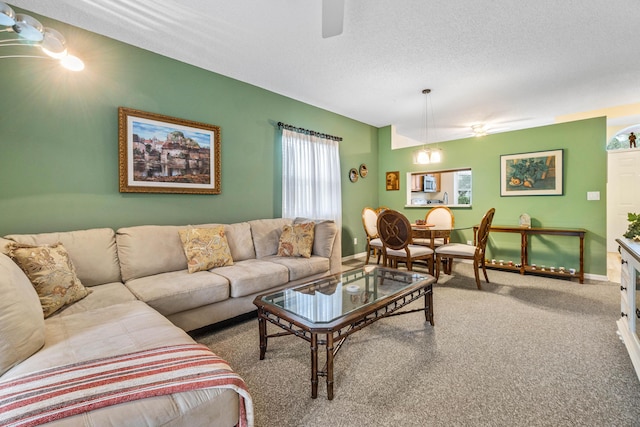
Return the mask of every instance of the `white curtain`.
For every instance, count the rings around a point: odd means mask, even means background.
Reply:
[[[282,192],[282,216],[288,218],[303,217],[317,219],[333,219],[340,228],[341,225],[341,182],[340,177],[339,142],[331,139],[322,138],[316,135],[289,130],[282,128],[282,167],[283,171]]]

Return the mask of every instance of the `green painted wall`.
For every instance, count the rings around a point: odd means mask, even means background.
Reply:
[[[377,148],[378,129],[373,127],[283,96],[37,15],[44,25],[55,28],[64,34],[73,53],[83,58],[87,68],[78,74],[66,71],[53,61],[30,59],[3,60],[3,74],[0,83],[0,208],[0,234],[60,231],[97,227],[117,227],[144,224],[182,224],[210,222],[234,222],[259,218],[278,217],[281,213],[281,172],[278,121],[343,137],[340,150],[343,188],[344,256],[355,253],[351,236],[362,229],[360,214],[362,206],[376,204]],[[118,168],[117,109],[122,106],[221,126],[222,195],[122,194],[118,192]],[[370,175],[353,186],[348,179],[348,169],[368,164]]]
[[[378,188],[382,189],[378,198],[379,204],[401,210],[411,220],[423,218],[428,208],[404,208],[406,201],[406,173],[411,172],[471,167],[473,171],[473,204],[471,208],[453,208],[456,227],[468,227],[478,223],[485,212],[493,206],[496,210],[493,224],[508,225],[517,225],[520,214],[527,212],[532,218],[533,225],[549,227],[584,228],[588,230],[585,240],[585,272],[592,274],[606,275],[606,140],[606,119],[602,117],[592,119],[490,135],[480,138],[463,139],[438,144],[443,152],[443,160],[437,167],[412,164],[412,149],[390,150],[391,127],[381,129],[379,135],[379,165]],[[538,196],[500,197],[500,155],[540,151],[564,148],[564,196]],[[578,250],[578,239],[571,237],[534,237],[531,242],[530,263],[578,268],[578,257],[570,255]],[[489,253],[492,258],[516,261],[519,257],[520,245],[519,236],[515,234],[495,233],[490,236]],[[401,180],[400,191],[385,191],[384,172],[400,170]],[[454,234],[454,240],[462,242],[472,239],[472,231],[466,230]],[[587,191],[600,191],[600,201],[586,201]]]
[[[277,216],[281,214],[279,133],[275,125],[279,121],[344,137],[340,146],[343,209],[342,240],[343,257],[364,252],[366,241],[361,220],[362,207],[385,205],[402,210],[411,219],[423,217],[426,209],[405,209],[405,172],[426,170],[410,163],[412,149],[390,150],[390,128],[376,128],[215,73],[210,72],[37,15],[45,25],[62,31],[73,51],[87,63],[82,73],[65,72],[54,61],[12,59],[3,61],[3,77],[0,82],[0,235],[148,224],[181,224],[211,222],[232,222]],[[495,223],[516,224],[519,214],[526,212],[544,226],[581,227],[588,229],[586,272],[606,275],[605,242],[605,185],[606,181],[605,122],[602,118],[443,143],[444,160],[437,169],[472,167],[474,174],[474,203],[472,209],[455,209],[457,225],[474,225],[489,207],[497,207]],[[222,195],[122,194],[118,192],[117,107],[128,107],[218,125],[222,132]],[[565,148],[565,196],[553,197],[499,197],[499,154]],[[509,236],[492,235],[491,250],[497,258],[510,259],[518,247]],[[384,171],[400,170],[402,179],[400,191],[385,192]],[[366,163],[370,174],[352,184],[348,179],[348,170]],[[537,263],[551,265],[560,255],[536,250]],[[559,252],[567,245],[571,251],[575,242],[541,242]],[[600,202],[586,202],[586,191],[601,191]],[[472,237],[466,230],[453,237],[463,241]],[[574,260],[561,258],[568,268]]]

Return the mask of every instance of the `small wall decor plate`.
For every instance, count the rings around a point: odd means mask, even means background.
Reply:
[[[364,163],[360,165],[359,169],[359,173],[362,178],[364,178],[366,177],[368,173],[368,169],[366,165]]]
[[[355,182],[357,181],[359,177],[358,172],[355,168],[351,168],[349,172],[349,178],[351,182]]]

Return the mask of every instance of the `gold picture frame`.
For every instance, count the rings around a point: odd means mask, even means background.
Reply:
[[[500,155],[500,168],[501,180],[500,193],[502,197],[509,196],[563,195],[563,149],[505,155]]]
[[[221,194],[221,164],[220,153],[221,135],[219,126],[122,107],[118,108],[119,173],[119,191],[125,193],[170,193],[193,194]]]
[[[392,171],[390,172],[386,172],[386,190],[389,191],[394,191],[399,190],[400,186],[400,175],[399,171]]]

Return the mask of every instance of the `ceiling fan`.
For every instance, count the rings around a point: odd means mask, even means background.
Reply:
[[[344,0],[322,0],[322,38],[328,38],[340,35],[343,31],[344,11]]]

